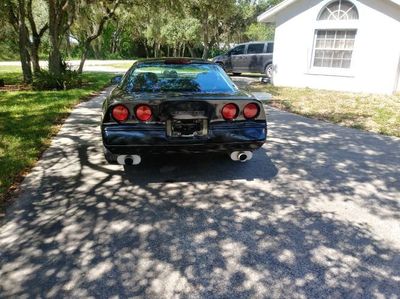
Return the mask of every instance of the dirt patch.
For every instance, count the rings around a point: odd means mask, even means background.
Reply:
[[[32,85],[26,85],[20,84],[22,85],[17,84],[19,85],[5,85],[1,87],[0,88],[0,92],[3,91],[7,92],[12,91],[30,91],[32,89],[31,86]]]

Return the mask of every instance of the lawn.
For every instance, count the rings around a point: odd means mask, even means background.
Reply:
[[[400,137],[400,95],[378,95],[368,94],[346,93],[305,88],[298,88],[278,87],[257,83],[250,85],[249,90],[254,91],[264,91],[272,94],[271,106],[305,116],[335,123],[345,126],[369,131],[381,134]]]
[[[81,88],[62,91],[36,91],[0,92],[0,206],[11,186],[20,179],[22,174],[28,170],[34,165],[42,151],[49,145],[51,137],[57,132],[58,126],[69,113],[72,107],[90,95],[100,90],[110,82],[110,78],[115,75],[104,73],[83,73],[83,80],[84,84]],[[12,72],[8,73],[4,71],[0,74],[1,78],[16,78],[19,72]]]
[[[21,71],[21,67],[17,66],[1,66],[0,69],[0,79],[4,79],[6,85],[10,85],[21,84],[23,77]]]
[[[130,62],[123,62],[119,63],[107,64],[107,66],[115,68],[121,69],[125,71],[126,71],[133,65],[134,61]]]

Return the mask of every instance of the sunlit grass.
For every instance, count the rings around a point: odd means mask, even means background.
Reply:
[[[249,90],[254,91],[263,91],[271,93],[273,97],[270,104],[275,107],[305,116],[333,122],[345,126],[360,129],[382,134],[400,137],[400,95],[387,95],[365,94],[349,93],[303,88],[275,87],[275,86],[256,83],[249,86]]]
[[[134,61],[130,62],[120,63],[107,64],[106,66],[120,69],[126,71],[133,65]]]
[[[0,79],[3,79],[5,84],[8,85],[21,84],[23,77],[21,71],[21,67],[19,66],[0,66]]]
[[[7,74],[7,77],[9,73],[20,73],[21,77],[22,76],[21,72],[21,68],[20,66],[12,65],[5,65],[7,66],[1,65],[0,68],[0,76]]]
[[[9,92],[0,92],[0,204],[6,192],[19,176],[22,173],[34,165],[39,155],[46,147],[49,144],[51,136],[57,131],[57,126],[69,113],[72,107],[78,103],[84,98],[101,89],[109,82],[113,74],[101,73],[83,73],[84,86],[80,88],[63,91],[31,91]],[[3,73],[3,77],[9,78],[9,74]],[[10,77],[15,75],[11,72]]]

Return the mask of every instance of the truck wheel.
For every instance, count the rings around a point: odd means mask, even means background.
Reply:
[[[273,67],[272,62],[270,65],[269,63],[266,67],[264,72],[267,78],[271,79],[273,75]]]
[[[224,64],[221,62],[217,62],[218,65],[226,72]]]

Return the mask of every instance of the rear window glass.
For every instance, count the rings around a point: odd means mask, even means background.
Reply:
[[[250,54],[254,54],[263,53],[264,48],[264,44],[263,43],[261,44],[249,44],[248,47],[247,53]]]
[[[126,77],[123,84],[123,88],[130,92],[201,92],[224,93],[231,93],[237,90],[233,83],[222,69],[216,65],[206,64],[188,64],[184,65],[178,64],[160,64],[153,63],[149,64],[142,64],[132,69],[130,73]]]

